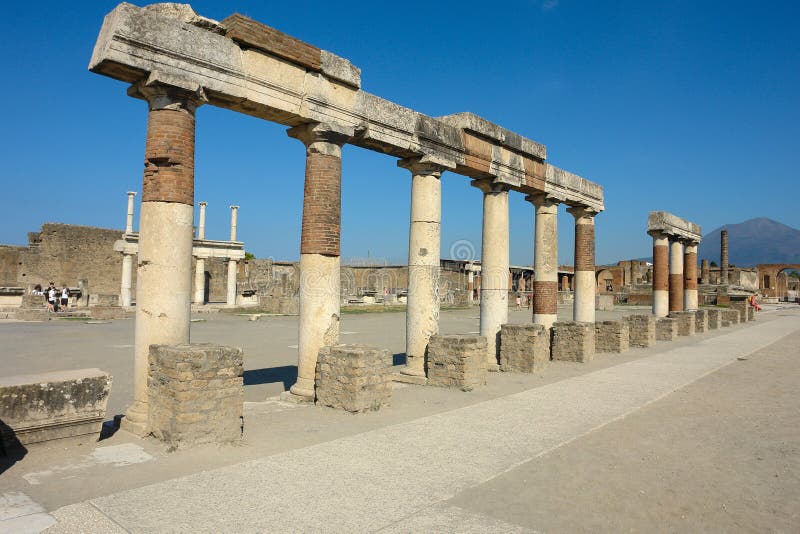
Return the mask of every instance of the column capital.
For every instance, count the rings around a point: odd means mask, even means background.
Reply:
[[[591,207],[581,205],[577,205],[568,207],[566,211],[573,215],[577,221],[581,219],[592,220],[599,212],[599,211]]]
[[[647,233],[649,235],[655,239],[670,239],[669,235],[660,230],[648,230]]]
[[[198,107],[208,102],[207,98],[203,89],[199,84],[173,76],[168,76],[153,70],[147,77],[140,80],[129,87],[127,93],[131,97],[142,99],[148,102],[150,111],[157,110],[167,110],[186,111],[193,114]]]
[[[236,210],[237,210],[241,207],[238,205],[229,205],[230,209],[235,211]],[[206,203],[202,203],[200,204],[204,204]]]
[[[401,159],[397,161],[397,166],[408,170],[414,175],[421,175],[434,176],[439,178],[443,172],[452,168],[452,167],[429,156],[425,155],[409,158]]]
[[[562,202],[562,199],[547,193],[538,193],[536,194],[532,194],[525,196],[525,200],[532,203],[537,208],[552,208],[553,213],[557,212],[558,205]]]
[[[497,182],[490,178],[484,178],[482,179],[475,179],[471,181],[471,185],[481,190],[485,194],[496,194],[506,192],[510,190],[510,186],[508,184]]]
[[[207,206],[207,202],[203,201],[201,201],[197,204],[202,207]]]
[[[341,157],[341,147],[349,141],[354,136],[354,127],[350,126],[346,126],[334,123],[327,123],[311,122],[292,127],[287,130],[287,135],[297,139],[305,144],[308,152]]]
[[[127,194],[130,197],[135,197],[137,194],[137,192],[133,191],[128,191]]]

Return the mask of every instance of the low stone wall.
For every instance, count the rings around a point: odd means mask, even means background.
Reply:
[[[596,310],[608,311],[612,311],[615,309],[614,302],[614,294],[597,294],[596,299],[595,306]]]
[[[678,323],[677,319],[666,317],[656,319],[656,339],[659,341],[674,341],[678,335]]]
[[[89,307],[100,306],[119,306],[119,294],[89,294],[88,305]]]
[[[722,319],[722,325],[725,326],[738,325],[741,321],[741,316],[739,310],[732,309],[723,310]]]
[[[126,308],[119,306],[95,306],[88,309],[89,314],[92,319],[103,320],[121,319],[128,318],[133,318],[135,315],[135,310]]]
[[[708,318],[708,326],[710,330],[719,329],[722,325],[722,310],[718,308],[711,308],[707,310]]]
[[[677,312],[673,312],[669,314],[670,318],[676,319],[677,323],[677,331],[679,336],[691,336],[695,334],[695,327],[696,319],[694,311],[679,311]]]
[[[26,293],[22,295],[20,307],[24,309],[37,309],[46,308],[46,297],[43,295],[34,295]]]
[[[465,391],[469,391],[476,387],[485,385],[488,371],[487,364],[488,343],[485,337],[474,335],[435,335],[430,338],[428,348],[428,385],[443,387],[459,388]]]
[[[708,310],[702,309],[698,309],[695,313],[695,333],[704,333],[708,331],[709,327]]]
[[[621,353],[629,350],[630,340],[630,330],[626,321],[604,321],[595,323],[595,351],[598,353]]]
[[[368,345],[347,344],[323,347],[319,352],[315,377],[316,404],[356,413],[379,410],[382,406],[390,404],[392,393],[391,377],[393,361],[392,355],[388,350]]]
[[[731,300],[730,304],[730,308],[736,310],[740,312],[740,322],[744,322],[748,320],[747,315],[747,310],[750,306],[747,300]]]
[[[647,314],[631,315],[626,317],[625,320],[629,328],[629,345],[632,347],[643,348],[647,348],[656,344],[656,319],[653,315]]]
[[[549,364],[550,356],[550,349],[549,330],[539,324],[505,324],[501,326],[500,339],[500,366],[503,371],[510,372],[532,373],[542,370]]]
[[[181,344],[177,345],[151,345],[149,355],[148,394],[148,427],[154,436],[175,448],[183,448],[202,443],[222,443],[239,441],[243,428],[243,353],[241,348],[207,344]]]
[[[566,321],[553,323],[552,346],[552,359],[561,361],[588,362],[593,358],[595,351],[595,323],[585,322]]]
[[[97,368],[75,370],[12,376],[0,378],[0,435],[4,449],[9,450],[16,445],[32,443],[87,434],[99,434],[105,417],[108,397],[113,377]]]

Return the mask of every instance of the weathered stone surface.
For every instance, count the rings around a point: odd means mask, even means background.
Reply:
[[[702,309],[698,309],[695,313],[695,333],[706,333],[709,329],[709,325],[708,310]]]
[[[316,367],[315,384],[316,404],[356,413],[379,410],[382,406],[390,404],[392,392],[391,377],[393,361],[391,353],[387,350],[368,345],[344,344],[324,347],[319,351]]]
[[[240,348],[208,344],[181,344],[177,345],[151,345],[149,355],[148,394],[148,428],[155,437],[167,443],[174,448],[184,448],[203,443],[222,443],[238,441],[242,436],[244,391],[243,386],[243,353]]]
[[[732,309],[723,310],[723,319],[722,317],[723,326],[738,325],[741,321],[741,314],[739,310]]]
[[[745,322],[749,320],[748,313],[749,304],[747,300],[731,300],[730,304],[730,308],[739,311],[740,315],[740,322]]]
[[[718,308],[707,308],[708,320],[708,324],[709,330],[713,330],[718,329],[723,326],[722,323],[722,310]]]
[[[621,353],[627,351],[630,345],[630,328],[628,323],[624,321],[604,321],[595,323],[595,349],[597,353]]]
[[[612,311],[615,309],[614,300],[614,294],[600,294],[596,296],[596,300],[595,309],[605,311]]]
[[[465,391],[469,391],[477,387],[486,385],[487,373],[487,358],[488,344],[485,337],[474,335],[435,335],[430,338],[428,348],[428,385],[461,389]]]
[[[642,314],[638,315],[631,315],[625,318],[629,328],[630,347],[647,348],[656,344],[656,319],[653,315],[647,314]]]
[[[648,232],[662,232],[669,235],[676,236],[698,243],[702,240],[702,235],[701,226],[667,212],[661,211],[651,211],[648,217]]]
[[[747,306],[746,310],[747,316],[747,320],[752,322],[755,318],[755,309],[751,306]]]
[[[696,319],[694,311],[679,311],[670,313],[669,317],[677,320],[677,332],[679,336],[691,336],[695,334],[695,329]]]
[[[511,372],[532,373],[542,370],[548,365],[550,358],[550,330],[539,324],[503,324],[500,330],[500,364],[502,371]]]
[[[659,341],[674,341],[678,335],[678,323],[677,319],[666,317],[657,319],[656,324],[656,339]]]
[[[0,378],[0,435],[5,450],[17,444],[24,444],[100,432],[105,415],[112,379],[108,373],[94,368],[26,375],[19,375]]]
[[[552,355],[552,360],[581,362],[581,363],[590,361],[593,357],[595,352],[595,323],[567,321],[563,322],[557,322],[553,324]]]

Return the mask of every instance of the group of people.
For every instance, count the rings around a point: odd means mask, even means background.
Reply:
[[[66,309],[68,307],[69,297],[69,289],[66,285],[60,290],[55,286],[54,282],[50,282],[48,288],[43,290],[41,285],[37,284],[32,291],[31,294],[36,295],[42,295],[46,296],[47,310],[53,312],[58,312],[60,307]]]

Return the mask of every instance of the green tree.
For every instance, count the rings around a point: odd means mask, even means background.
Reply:
[[[253,254],[247,251],[245,251],[245,258],[244,256],[245,261],[248,261],[256,259],[256,256]]]

